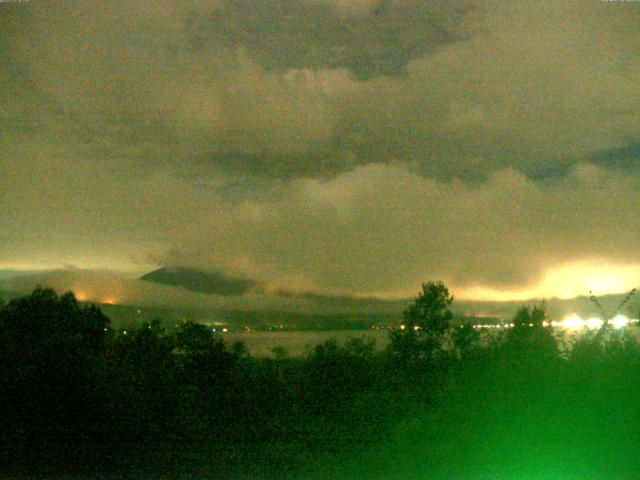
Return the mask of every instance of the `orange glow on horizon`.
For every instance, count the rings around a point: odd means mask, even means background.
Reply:
[[[83,302],[87,300],[87,295],[84,291],[76,290],[75,292],[74,290],[74,295],[77,300]]]

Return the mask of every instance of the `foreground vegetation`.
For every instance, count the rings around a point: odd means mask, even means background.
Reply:
[[[544,307],[522,308],[514,317],[515,328],[485,339],[472,327],[450,327],[452,298],[441,283],[429,283],[405,313],[405,329],[393,332],[389,349],[379,354],[365,338],[342,345],[334,341],[323,343],[305,358],[252,358],[240,344],[229,346],[202,324],[185,323],[175,332],[166,332],[159,322],[141,325],[131,332],[114,332],[98,307],[80,305],[71,293],[60,296],[46,288],[0,307],[0,474],[17,476],[96,475],[156,478],[365,479],[454,478],[634,478],[640,466],[640,347],[629,333],[600,331],[583,335],[569,348],[544,325]]]

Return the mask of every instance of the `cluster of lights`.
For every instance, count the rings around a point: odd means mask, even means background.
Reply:
[[[414,331],[418,331],[421,330],[421,327],[417,325],[414,325],[413,328]],[[407,326],[403,324],[401,325],[400,326],[400,330],[404,330],[408,327]]]
[[[595,330],[601,328],[604,323],[602,319],[595,317],[584,319],[576,314],[566,316],[562,321],[546,321],[542,324],[546,327],[552,327],[573,330],[580,330],[584,329]],[[623,315],[617,315],[607,323],[615,329],[621,329],[632,323],[637,323],[639,320],[630,319]],[[511,328],[515,327],[513,323],[502,323],[498,324],[475,324],[472,328],[479,329],[483,329],[488,328],[492,329]],[[533,322],[528,325],[533,328]]]
[[[472,325],[473,328],[478,329],[483,329],[488,328],[493,329],[493,328],[497,329],[502,328],[511,328],[515,325],[512,323],[502,323],[498,324],[476,324]],[[466,326],[462,325],[461,327],[462,329]],[[531,327],[534,324],[530,324]]]
[[[602,319],[595,317],[584,319],[575,314],[573,314],[566,317],[560,322],[551,322],[551,326],[574,330],[587,329],[592,330],[599,329],[605,323]],[[607,323],[615,329],[621,329],[633,322],[638,322],[638,320],[633,320],[623,315],[617,315]]]

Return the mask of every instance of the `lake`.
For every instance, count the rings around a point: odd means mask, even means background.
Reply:
[[[230,344],[237,341],[243,342],[252,356],[273,356],[272,349],[276,347],[283,347],[289,356],[300,356],[311,350],[317,345],[322,343],[331,338],[335,338],[340,343],[344,343],[350,339],[366,337],[375,340],[375,349],[379,351],[385,349],[389,342],[389,330],[372,330],[352,330],[308,331],[255,331],[231,332],[223,334],[225,340]]]
[[[302,356],[319,344],[334,337],[339,343],[344,343],[352,338],[369,338],[375,340],[375,351],[383,351],[389,343],[389,330],[372,330],[340,330],[318,331],[253,331],[231,332],[223,334],[226,341],[230,344],[236,341],[243,342],[252,356],[262,357],[267,356],[273,356],[273,347],[283,347],[289,356]],[[560,349],[567,350],[577,338],[588,330],[584,329],[577,330],[554,329],[559,341]],[[631,326],[624,330],[630,332],[640,340],[640,333],[635,323]],[[490,338],[498,332],[493,329],[483,329],[484,338]]]

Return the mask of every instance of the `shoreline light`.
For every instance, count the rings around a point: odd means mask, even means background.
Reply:
[[[630,321],[626,316],[622,315],[616,315],[610,322],[615,329],[620,329],[628,325]]]
[[[552,325],[562,328],[574,330],[577,330],[585,328],[591,330],[595,330],[601,328],[605,322],[601,319],[596,317],[591,317],[585,320],[576,314],[567,315],[561,322],[552,322]],[[607,323],[617,330],[624,328],[632,322],[638,322],[638,320],[633,320],[621,314],[616,316]]]
[[[592,318],[587,319],[585,323],[586,327],[591,330],[600,329],[603,324],[604,323],[602,319],[596,317],[592,317]]]
[[[585,323],[583,319],[575,314],[573,314],[566,317],[560,322],[559,321],[559,326],[562,328],[575,329],[579,329],[585,327]]]

